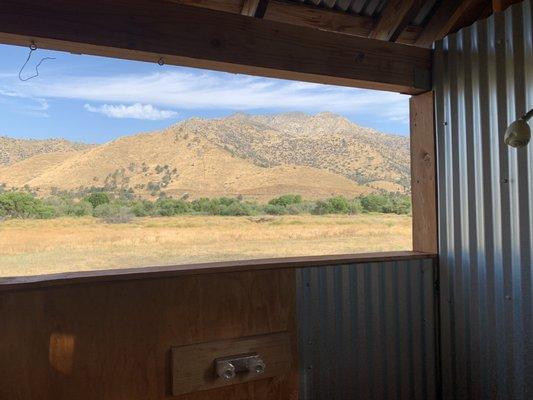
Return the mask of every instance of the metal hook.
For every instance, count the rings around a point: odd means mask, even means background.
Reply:
[[[35,74],[29,77],[25,78],[22,77],[22,74],[26,66],[30,60],[32,53],[37,50],[37,45],[32,41],[29,47],[29,51],[28,56],[21,68],[18,75],[19,79],[20,80],[24,82],[39,76],[39,68],[42,63],[46,60],[53,60],[56,58],[52,57],[45,57],[40,60],[35,67]]]

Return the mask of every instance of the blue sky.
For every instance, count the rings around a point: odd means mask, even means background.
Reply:
[[[194,116],[208,118],[225,116],[235,112],[245,112],[253,114],[265,114],[294,111],[303,111],[311,114],[328,111],[341,114],[359,125],[371,127],[384,132],[408,135],[408,96],[392,93],[232,74],[204,70],[90,56],[40,50],[36,50],[23,73],[23,78],[32,75],[39,60],[44,57],[55,57],[43,62],[39,69],[40,76],[26,82],[19,81],[18,73],[28,54],[29,48],[0,45],[0,135],[22,138],[44,138],[59,137],[91,143],[101,143],[125,135],[160,129]]]

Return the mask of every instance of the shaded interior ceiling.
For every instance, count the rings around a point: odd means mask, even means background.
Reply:
[[[203,7],[221,11],[243,14],[248,16],[353,35],[413,45],[421,47],[431,47],[433,42],[497,11],[498,11],[517,1],[508,0],[331,0],[166,0],[172,2],[187,5]]]

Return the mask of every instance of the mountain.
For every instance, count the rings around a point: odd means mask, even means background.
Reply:
[[[220,119],[189,119],[161,131],[124,137],[102,145],[93,146],[61,141],[17,141],[17,146],[0,147],[6,161],[0,168],[0,184],[5,183],[7,187],[29,187],[42,196],[59,190],[78,191],[93,187],[103,187],[111,191],[126,190],[148,198],[159,196],[161,192],[174,197],[199,197],[240,196],[262,200],[289,193],[298,193],[307,198],[318,198],[340,195],[352,197],[381,189],[404,192],[409,191],[409,143],[406,137],[388,135],[357,126],[341,116],[329,113],[310,115],[299,113],[268,115],[251,115],[239,113]],[[7,143],[12,139],[2,138],[0,145]]]
[[[386,185],[388,190],[408,191],[410,186],[410,159],[408,138],[401,136],[384,134],[372,129],[359,127],[340,115],[324,112],[312,116],[302,113],[292,113],[257,116],[239,113],[223,119],[208,120],[192,119],[176,126],[178,133],[187,134],[191,132],[204,137],[222,147],[261,166],[292,165],[299,165],[328,170],[342,175],[355,182],[372,187]]]
[[[75,151],[86,149],[92,146],[84,143],[72,142],[62,139],[35,140],[33,139],[17,139],[4,136],[0,136],[0,166],[5,165],[9,165],[21,160],[37,155],[43,154],[56,153]]]

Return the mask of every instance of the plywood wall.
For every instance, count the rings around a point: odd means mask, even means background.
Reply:
[[[213,274],[138,281],[84,284],[26,291],[0,293],[0,399],[19,400],[127,400],[156,400],[170,398],[170,348],[174,346],[284,331],[289,331],[294,339],[294,270],[280,270]],[[225,399],[295,399],[297,395],[297,367],[294,361],[292,371],[288,375],[178,397],[184,400]],[[297,355],[294,344],[293,358]]]

